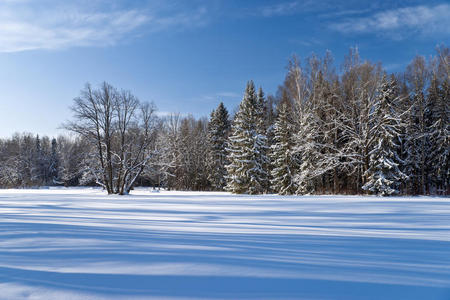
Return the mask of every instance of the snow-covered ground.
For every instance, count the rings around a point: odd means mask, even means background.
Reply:
[[[50,189],[46,190],[0,190],[0,299],[397,299],[450,299],[450,199],[433,197],[388,198],[341,196],[282,197],[278,196],[239,196],[222,193],[169,192],[153,193],[139,189],[129,196],[108,196],[96,189]]]

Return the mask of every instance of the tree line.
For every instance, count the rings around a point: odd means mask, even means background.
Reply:
[[[322,57],[312,55],[303,61],[294,56],[288,63],[286,77],[275,95],[266,96],[261,88],[257,89],[252,80],[247,83],[242,101],[232,117],[222,102],[207,119],[175,114],[158,118],[154,104],[139,101],[131,92],[117,89],[106,83],[96,88],[88,84],[75,99],[72,107],[73,119],[62,126],[73,134],[52,139],[26,133],[0,140],[0,187],[24,187],[44,185],[100,185],[110,194],[128,194],[136,184],[180,190],[212,190],[254,194],[269,193],[288,194],[375,194],[382,195],[407,194],[437,194],[448,195],[450,190],[449,151],[450,48],[440,46],[433,57],[416,56],[403,72],[388,75],[381,64],[360,59],[357,49],[351,49],[337,71],[330,51]]]

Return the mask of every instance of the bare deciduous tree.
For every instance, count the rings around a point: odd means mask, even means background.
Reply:
[[[94,176],[97,183],[106,189],[109,194],[128,194],[133,187],[136,180],[142,172],[152,156],[151,144],[154,140],[154,131],[156,118],[154,104],[142,103],[128,91],[119,91],[104,81],[99,89],[93,89],[89,83],[81,92],[80,96],[74,99],[74,105],[70,108],[74,114],[74,120],[65,124],[65,128],[82,136],[87,139],[95,150],[93,154],[97,159],[99,168],[93,168],[89,170]]]

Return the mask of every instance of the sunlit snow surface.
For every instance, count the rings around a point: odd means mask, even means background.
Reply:
[[[129,196],[107,196],[99,189],[0,190],[0,299],[450,299],[450,198],[426,197],[392,198],[341,196],[284,197],[271,195],[259,196],[239,196],[221,193],[135,191]]]

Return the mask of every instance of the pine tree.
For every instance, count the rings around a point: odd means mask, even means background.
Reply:
[[[297,188],[293,179],[298,167],[298,161],[296,160],[296,156],[293,152],[293,148],[294,144],[292,135],[293,129],[292,110],[292,106],[287,98],[283,96],[283,100],[278,104],[278,116],[274,125],[274,143],[271,147],[271,151],[270,156],[272,164],[272,168],[271,172],[272,178],[271,180],[272,188],[275,192],[281,195],[294,194]]]
[[[213,189],[221,191],[226,187],[226,176],[227,174],[225,166],[227,162],[226,158],[227,154],[226,147],[227,149],[227,141],[230,129],[229,114],[222,101],[217,108],[217,109],[212,112],[210,121],[208,125],[208,134],[209,156],[209,165],[208,163],[209,172],[208,179],[212,185]]]
[[[370,115],[371,123],[370,133],[374,140],[373,147],[370,152],[370,157],[369,168],[366,172],[367,181],[363,189],[375,194],[386,196],[399,193],[399,188],[402,182],[408,177],[401,171],[399,167],[402,162],[399,156],[399,149],[400,135],[402,123],[396,111],[395,106],[398,101],[398,97],[396,93],[396,84],[395,79],[388,80],[384,76],[379,92],[377,100]]]
[[[231,134],[229,138],[228,157],[229,163],[226,167],[228,173],[226,189],[234,193],[240,193],[259,194],[264,192],[265,188],[264,184],[267,178],[267,173],[264,169],[261,163],[262,146],[264,139],[258,132],[258,124],[259,126],[257,98],[255,91],[254,82],[248,82],[244,96],[234,120],[232,126]]]

